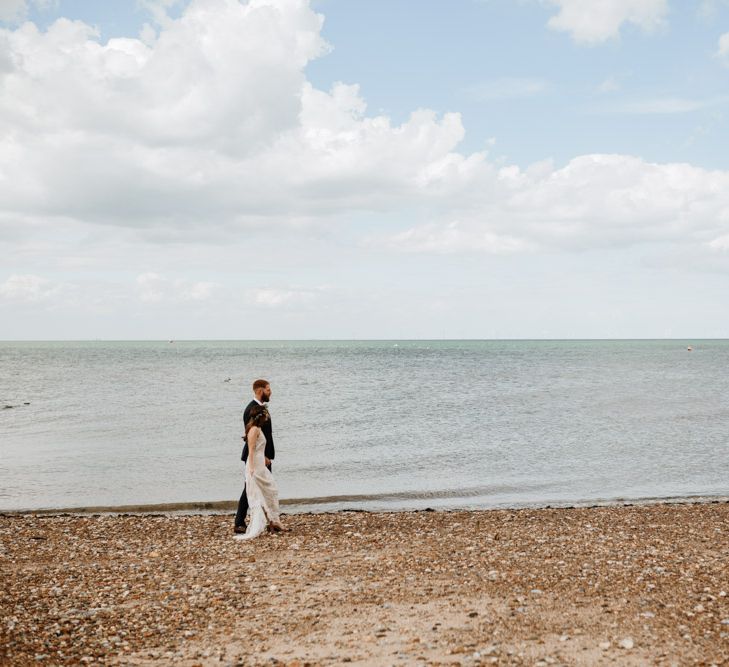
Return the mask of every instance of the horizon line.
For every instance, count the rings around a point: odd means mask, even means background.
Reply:
[[[22,339],[0,339],[0,343],[69,343],[80,342],[89,343],[100,342],[104,343],[127,342],[174,343],[209,342],[244,342],[248,343],[263,342],[518,342],[607,341],[728,341],[729,337],[701,337],[682,336],[678,337],[521,337],[497,338],[474,338],[470,337],[458,338],[379,338],[372,337],[360,338],[182,338],[178,339],[172,338],[71,338],[49,339],[34,338]]]

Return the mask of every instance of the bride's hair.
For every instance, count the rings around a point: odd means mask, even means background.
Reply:
[[[245,426],[245,431],[246,435],[253,426],[263,427],[261,426],[270,419],[269,414],[265,406],[256,405],[252,407],[249,415],[249,419]]]

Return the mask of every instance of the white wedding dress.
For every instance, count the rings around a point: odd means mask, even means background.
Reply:
[[[280,527],[278,492],[276,484],[272,474],[265,465],[265,452],[266,438],[259,429],[259,434],[252,453],[249,446],[249,455],[246,465],[245,477],[246,483],[245,489],[249,504],[250,520],[245,533],[236,535],[234,539],[241,540],[253,539],[263,533],[269,523],[274,526]],[[254,472],[250,473],[252,464]]]

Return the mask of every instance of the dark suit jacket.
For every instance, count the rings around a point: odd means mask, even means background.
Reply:
[[[265,456],[272,461],[275,457],[275,451],[272,430],[272,424],[270,419],[261,429],[266,439]],[[251,409],[258,404],[254,399],[245,408],[243,416],[244,428],[249,419]],[[247,441],[243,448],[241,459],[246,462],[248,457],[248,446]]]

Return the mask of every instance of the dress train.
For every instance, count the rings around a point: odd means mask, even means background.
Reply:
[[[265,465],[265,449],[266,439],[261,431],[253,450],[250,454],[246,467],[246,485],[245,489],[248,499],[250,511],[250,519],[245,533],[236,535],[234,539],[239,540],[250,540],[262,534],[269,524],[276,528],[281,528],[279,513],[278,490],[272,474]],[[252,474],[250,466],[254,463],[254,471]]]

